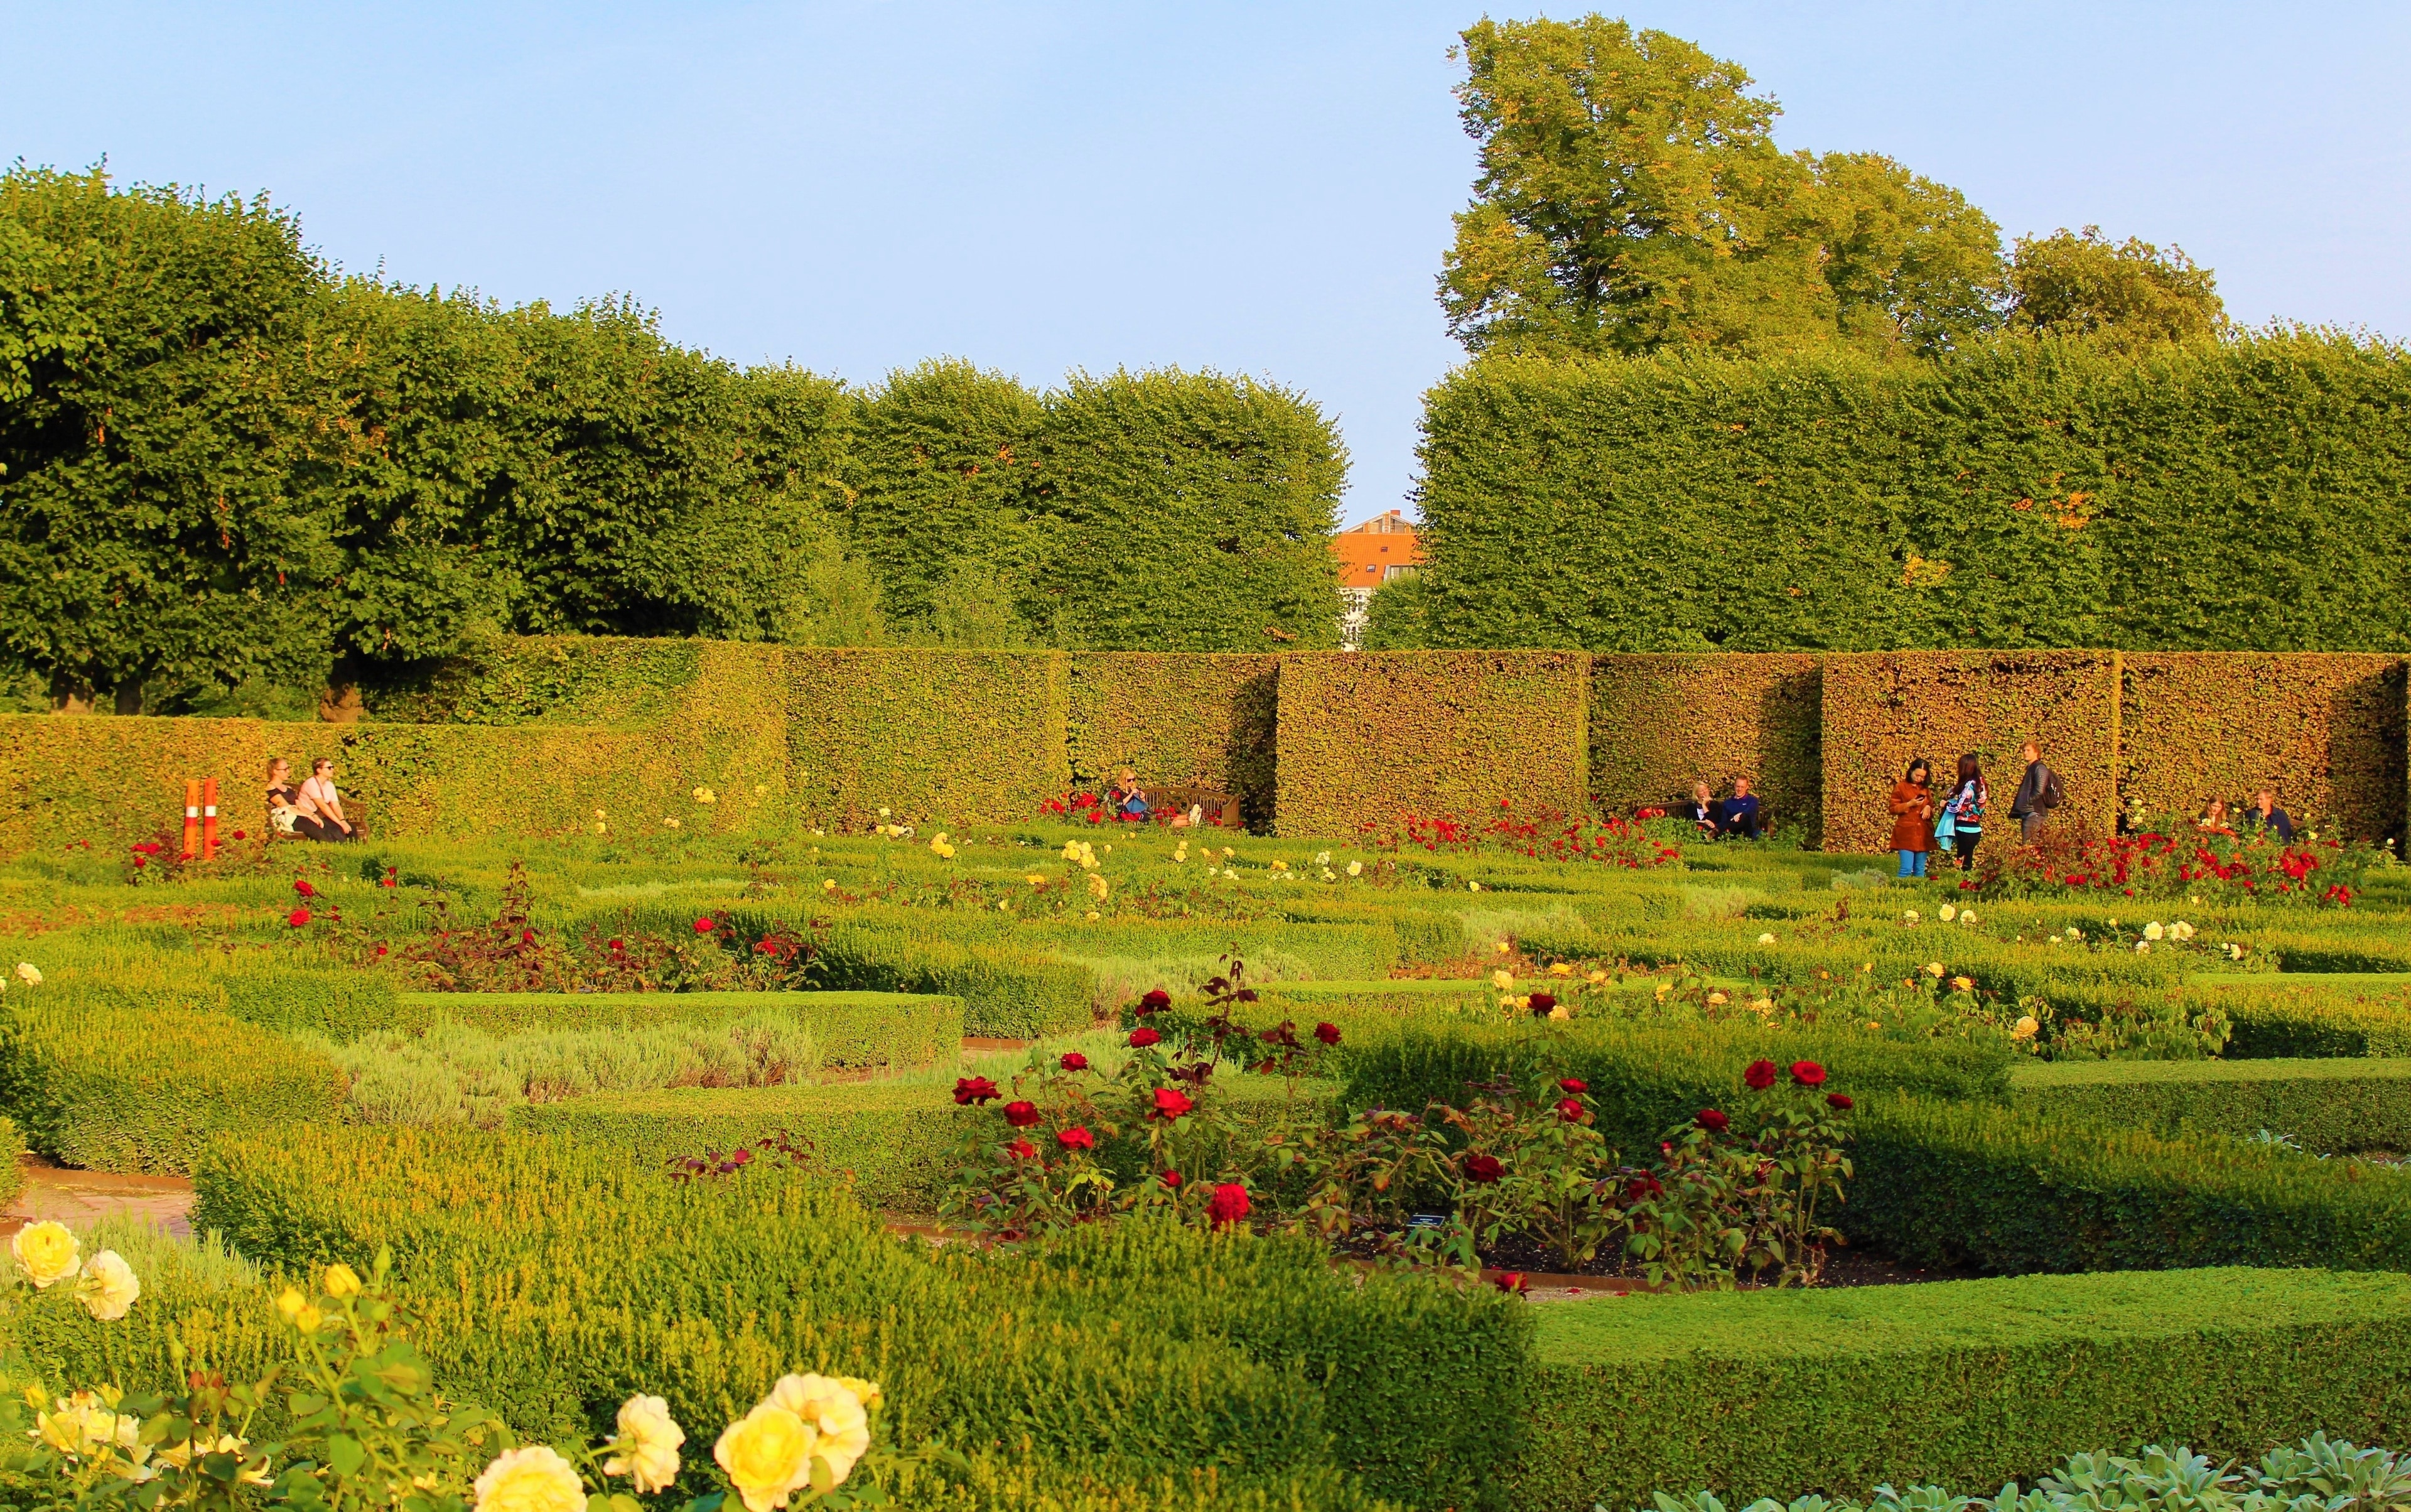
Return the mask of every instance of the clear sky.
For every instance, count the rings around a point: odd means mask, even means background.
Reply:
[[[961,0],[660,5],[171,6],[0,3],[0,155],[69,169],[106,157],[121,179],[270,193],[342,266],[521,301],[629,292],[659,310],[667,335],[742,362],[786,360],[865,384],[929,355],[958,355],[1045,386],[1071,370],[1175,364],[1251,374],[1306,390],[1340,422],[1352,455],[1352,521],[1407,502],[1421,393],[1454,361],[1432,286],[1473,165],[1454,117],[1447,48],[1477,2],[971,4]],[[2250,322],[2284,316],[2410,336],[2411,151],[2411,6],[2037,3],[1988,6],[1644,2],[1622,12],[1740,62],[1785,105],[1777,139],[1790,148],[1879,150],[1965,192],[2013,234],[2088,224],[2183,247],[2216,271],[2231,313]]]

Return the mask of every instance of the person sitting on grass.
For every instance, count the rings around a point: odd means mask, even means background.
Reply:
[[[2273,832],[2281,844],[2292,844],[2295,831],[2294,822],[2283,810],[2276,807],[2273,789],[2265,787],[2255,793],[2252,804],[2245,812],[2246,823],[2258,829]]]
[[[1722,802],[1718,829],[1726,836],[1738,835],[1754,840],[1761,836],[1760,800],[1750,792],[1750,780],[1745,777],[1734,778],[1732,796]]]

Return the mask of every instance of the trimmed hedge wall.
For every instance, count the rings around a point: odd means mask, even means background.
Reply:
[[[1060,657],[1053,653],[798,650],[789,651],[789,753],[796,799],[808,812],[851,824],[868,825],[880,808],[892,808],[900,821],[933,819],[1012,821],[1034,817],[1042,801],[1060,794],[1069,777],[1064,746],[1065,709]]]
[[[349,1080],[332,1062],[299,1044],[226,1015],[54,985],[10,994],[0,1048],[0,1108],[21,1127],[29,1147],[66,1165],[103,1171],[179,1173],[191,1170],[200,1152],[218,1135],[338,1119]]]
[[[1729,794],[1733,777],[1748,777],[1761,800],[1762,816],[1790,829],[1784,837],[1815,844],[1822,818],[1821,669],[1818,657],[1804,654],[1602,654],[1592,661],[1589,714],[1589,786],[1596,802],[1616,813],[1688,800],[1693,783],[1706,780],[1719,799]]]
[[[1069,780],[1103,786],[1123,765],[1133,767],[1146,785],[1193,785],[1235,794],[1249,826],[1261,830],[1272,826],[1276,792],[1279,657],[1275,655],[1083,653],[1065,656]]]
[[[1542,652],[1408,652],[1293,655],[1285,660],[1279,682],[1279,820],[1282,834],[1340,835],[1408,814],[1482,816],[1510,800],[1526,812],[1542,806],[1580,813],[1586,796],[1588,658],[1575,653]]]
[[[2015,1101],[2051,1116],[2141,1129],[2171,1138],[2198,1131],[2250,1138],[2264,1130],[2296,1138],[2305,1150],[2325,1152],[2411,1151],[2411,1058],[2149,1061],[2039,1063],[2016,1068],[2012,1076]]]
[[[2023,769],[2016,757],[2021,740],[2034,737],[2064,785],[2068,805],[2053,815],[2052,827],[2062,834],[2107,834],[2117,815],[2117,682],[2111,654],[2093,652],[1881,653],[1825,658],[1822,684],[1823,843],[1828,849],[1855,852],[1884,851],[1893,820],[1885,803],[1913,756],[1934,763],[1936,789],[1947,793],[1957,755],[1972,750],[1982,756],[1994,794],[1986,828],[1987,844],[2016,837],[2008,811]]]
[[[1854,1182],[1834,1222],[1851,1240],[1914,1265],[1977,1268],[1999,1274],[2252,1265],[2321,1265],[2339,1269],[2411,1270],[2411,1171],[2247,1147],[2221,1138],[2171,1138],[2049,1115],[1999,1103],[1945,1103],[1895,1094],[1861,1099],[1854,1123]]]
[[[2405,664],[2397,656],[2194,652],[2176,654],[2127,654],[2123,658],[2120,792],[2150,813],[2199,814],[2214,796],[2240,807],[2261,785],[2275,787],[2281,806],[2301,823],[2339,818],[2354,836],[2377,838],[2404,833],[2405,793]]]
[[[1589,1512],[1594,1505],[1646,1506],[1656,1491],[1866,1497],[1876,1484],[1990,1487],[2036,1477],[2070,1451],[2181,1443],[2214,1459],[2254,1457],[2269,1446],[2319,1431],[2361,1444],[2393,1442],[2411,1417],[2411,1277],[2230,1269],[1629,1299],[1541,1309],[1530,1437],[1512,1478],[1518,1512]]]

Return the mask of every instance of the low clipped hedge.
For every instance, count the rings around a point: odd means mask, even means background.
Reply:
[[[2220,1008],[2232,1022],[2232,1035],[2224,1053],[2230,1058],[2384,1057],[2411,1056],[2411,976],[2347,974],[2327,976],[2288,975],[2192,978],[2188,996]]]
[[[2411,1059],[2343,1059],[2066,1062],[2019,1066],[2012,1076],[2015,1101],[2047,1114],[2174,1136],[2192,1131],[2249,1138],[2263,1131],[2293,1138],[2306,1150],[2326,1152],[2411,1150]]]
[[[822,938],[819,963],[831,989],[951,996],[963,1003],[962,1034],[981,1037],[1034,1038],[1085,1029],[1092,1021],[1095,976],[1089,968],[1006,946],[966,945],[931,937],[928,923],[863,923],[848,921],[836,924]]]
[[[911,1069],[949,1061],[959,1053],[965,1010],[961,998],[943,994],[855,991],[802,992],[706,991],[668,993],[414,993],[401,998],[402,1018],[414,1030],[449,1020],[499,1035],[532,1030],[633,1029],[674,1024],[725,1023],[767,1014],[788,1015],[814,1036],[823,1065],[853,1069]]]
[[[452,1391],[494,1407],[525,1433],[606,1432],[614,1404],[633,1388],[659,1392],[689,1429],[732,1420],[786,1370],[844,1371],[882,1382],[899,1440],[997,1452],[1108,1486],[1188,1480],[1201,1468],[1235,1492],[1322,1486],[1352,1473],[1366,1490],[1410,1507],[1499,1508],[1524,1395],[1530,1318],[1518,1303],[1421,1277],[1336,1272],[1314,1242],[1209,1235],[1138,1220],[991,1252],[890,1238],[838,1184],[757,1167],[730,1180],[674,1183],[615,1149],[553,1138],[328,1129],[222,1139],[196,1173],[195,1227],[215,1228],[263,1264],[299,1268],[392,1248],[431,1360]],[[115,1377],[129,1384],[166,1369],[168,1319],[121,1343]],[[226,1358],[247,1347],[241,1337],[200,1339],[197,1358]]]
[[[1864,1497],[1877,1483],[1989,1486],[2035,1477],[2069,1451],[2178,1442],[2215,1458],[2256,1454],[2265,1446],[2320,1431],[2360,1443],[2394,1439],[2411,1416],[2411,1277],[2303,1270],[2217,1269],[1727,1295],[1643,1296],[1541,1310],[1528,1439],[1512,1477],[1518,1512],[1588,1512],[1595,1506],[1645,1506],[1657,1491]]]
[[[95,1170],[184,1173],[214,1135],[338,1119],[349,1080],[323,1055],[226,1014],[167,1005],[135,1006],[114,994],[55,984],[9,995],[0,1034],[0,1109],[22,1127],[27,1146],[66,1165]]]
[[[2058,1117],[2004,1103],[1944,1101],[1895,1093],[1862,1099],[1853,1125],[1854,1178],[1834,1221],[1850,1240],[1920,1266],[1975,1268],[2000,1274],[2243,1265],[2302,1265],[2351,1270],[2411,1270],[2411,1170],[2244,1146],[2219,1137],[2178,1138]]]

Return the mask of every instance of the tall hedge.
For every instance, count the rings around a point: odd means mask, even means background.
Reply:
[[[2304,821],[2335,818],[2358,837],[2401,834],[2405,815],[2405,673],[2403,660],[2389,656],[2191,653],[2123,657],[2119,785],[2122,797],[2152,813],[2200,813],[2213,797],[2239,805],[2263,785],[2275,788],[2281,807]]]
[[[1591,666],[1589,777],[1593,799],[1612,812],[1687,799],[1694,783],[1705,780],[1721,798],[1736,777],[1751,780],[1766,817],[1780,825],[1802,825],[1813,840],[1821,818],[1821,668],[1813,655],[1637,654],[1599,656]]]
[[[1103,783],[1125,764],[1135,769],[1146,785],[1200,785],[1237,795],[1248,821],[1260,827],[1271,822],[1277,763],[1279,657],[1273,656],[1090,653],[1067,656],[1067,754],[1073,780]]]
[[[1753,360],[1688,357],[1590,361],[1487,360],[1456,371],[1427,395],[1421,459],[1428,644],[1638,651],[2097,646],[2124,649],[2411,650],[2411,610],[2396,589],[2411,568],[2411,449],[2404,445],[2411,367],[2392,346],[2307,331],[2162,349],[2140,358],[2051,342],[2008,342],[1935,364],[1881,365],[1836,352]]]

